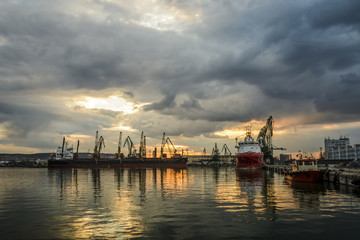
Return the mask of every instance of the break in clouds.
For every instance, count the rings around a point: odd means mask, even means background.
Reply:
[[[118,125],[126,126],[134,130],[147,132],[155,137],[165,131],[174,136],[182,135],[186,137],[202,136],[213,137],[215,132],[254,120],[263,121],[271,114],[278,120],[302,115],[301,124],[322,124],[360,121],[360,111],[357,106],[360,101],[360,14],[360,1],[321,0],[307,1],[160,1],[65,1],[26,0],[20,1],[1,1],[0,9],[0,143],[44,149],[53,148],[56,135],[75,134],[92,135],[98,129],[111,129]],[[116,95],[140,106],[135,114],[127,114],[117,111],[85,108],[76,104],[76,99],[82,96],[105,98]]]

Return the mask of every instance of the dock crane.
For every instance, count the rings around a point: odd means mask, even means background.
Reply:
[[[128,147],[128,157],[131,157],[136,156],[136,149],[130,137],[129,135],[125,140],[123,147],[125,147],[126,144]]]
[[[65,141],[65,137],[63,137],[62,147],[61,158],[65,157],[64,156],[64,151]]]
[[[212,150],[212,158],[213,160],[217,160],[220,154],[220,152],[217,146],[217,143],[215,143],[214,148]]]
[[[102,147],[103,145],[105,149],[105,142],[103,137],[101,136],[100,135],[99,142],[99,150],[98,153],[100,158],[101,149],[102,151]]]
[[[222,149],[221,152],[224,152],[224,155],[229,156],[231,155],[231,151],[230,150],[226,144],[224,144]]]
[[[143,132],[142,131],[141,136],[139,150],[139,156],[141,159],[146,158],[146,135],[145,137]]]
[[[98,131],[96,131],[95,144],[93,156],[94,159],[99,159],[100,157],[100,155],[102,147],[103,145],[105,148],[105,142],[103,137],[102,136],[98,137]]]
[[[161,158],[165,158],[168,156],[164,152],[165,147],[167,146],[170,156],[171,157],[177,156],[177,150],[176,148],[169,137],[165,137],[165,133],[164,131],[161,146]],[[173,149],[173,154],[171,150],[171,149]]]
[[[80,142],[78,139],[77,144],[76,153],[74,155],[74,159],[78,159],[79,157],[79,153],[78,155],[79,151],[79,146]]]
[[[95,142],[93,154],[93,157],[94,159],[97,158],[98,154],[98,131],[96,131]]]
[[[118,151],[115,157],[118,159],[121,159],[122,157],[121,151],[122,139],[122,132],[120,132],[119,136],[118,147]]]
[[[177,155],[177,150],[176,148],[169,137],[167,137],[166,140],[167,146],[171,157],[173,157]],[[173,153],[171,153],[171,146],[173,150]]]
[[[264,127],[261,129],[257,138],[257,140],[260,144],[261,150],[264,154],[264,158],[265,160],[269,159],[271,164],[273,163],[273,150],[286,150],[286,148],[280,147],[280,148],[273,146],[272,141],[273,132],[273,128],[274,122],[272,116],[270,116],[267,120],[267,121]]]
[[[166,153],[164,156],[164,149],[166,142],[165,133],[164,131],[161,144],[160,149],[160,156],[161,160],[162,158],[166,158]]]

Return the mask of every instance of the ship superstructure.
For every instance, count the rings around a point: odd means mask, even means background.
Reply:
[[[246,135],[244,139],[244,141],[240,142],[234,147],[238,149],[238,151],[236,155],[236,167],[241,168],[258,168],[263,166],[263,161],[264,155],[261,151],[261,149],[259,143],[252,138],[251,133],[251,127],[249,126],[247,127],[246,128]]]

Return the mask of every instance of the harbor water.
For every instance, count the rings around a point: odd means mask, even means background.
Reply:
[[[1,239],[348,239],[360,239],[360,189],[325,182],[318,184],[294,184],[284,181],[283,175],[265,170],[237,170],[233,167],[204,168],[198,167],[190,167],[186,169],[58,169],[36,168],[0,168],[0,227]]]

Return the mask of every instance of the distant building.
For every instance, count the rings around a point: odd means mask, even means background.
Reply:
[[[290,161],[290,154],[280,154],[280,161],[285,162]]]
[[[289,164],[289,163],[291,159],[291,155],[289,154],[280,154],[280,155],[275,157],[275,162],[274,160],[275,165],[284,165]]]
[[[350,145],[350,141],[349,138],[345,137],[341,137],[338,139],[333,139],[327,138],[324,139],[325,151],[324,155],[326,160],[358,160],[360,157],[360,144],[356,144],[353,146]]]

